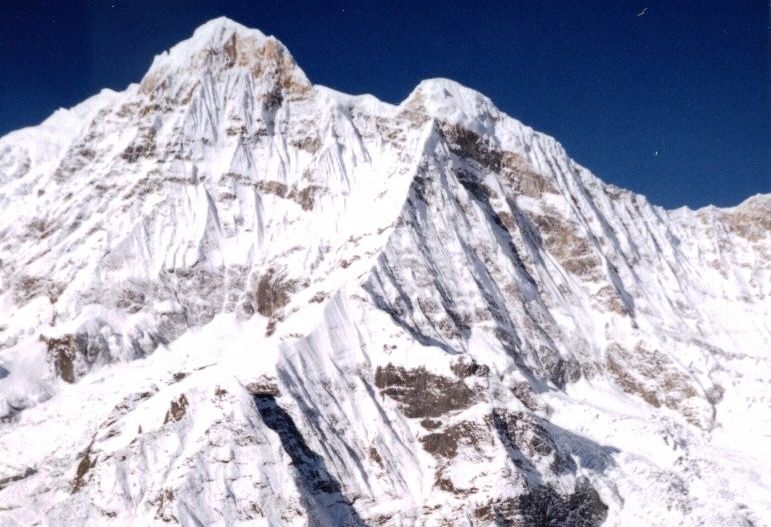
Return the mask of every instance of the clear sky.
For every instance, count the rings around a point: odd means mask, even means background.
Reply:
[[[750,195],[771,190],[769,83],[769,8],[767,0],[538,0],[502,2],[469,1],[352,2],[232,1],[68,1],[0,0],[0,134],[39,122],[59,107],[70,107],[106,86],[118,90],[141,79],[155,55],[191,34],[197,26],[221,14],[282,40],[312,81],[349,93],[371,93],[394,104],[404,99],[422,78],[447,77],[487,94],[501,109],[531,126],[556,137],[575,159],[606,181],[646,194],[652,202],[668,207],[737,204]]]

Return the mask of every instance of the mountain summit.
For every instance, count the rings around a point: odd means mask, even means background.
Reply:
[[[771,196],[756,196],[731,209],[665,210],[630,192],[604,183],[568,157],[561,144],[502,113],[487,97],[447,79],[424,80],[399,106],[312,85],[280,41],[221,17],[200,27],[190,39],[157,56],[142,81],[119,93],[107,90],[39,125],[0,137],[0,310],[0,525],[311,525],[315,526],[498,525],[760,525],[771,518],[771,467],[763,446],[771,425],[768,385],[771,303]]]

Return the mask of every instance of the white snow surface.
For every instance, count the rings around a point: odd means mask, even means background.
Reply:
[[[757,195],[734,208],[666,211],[631,192],[605,184],[570,158],[559,143],[500,112],[489,99],[448,79],[425,80],[398,106],[313,85],[278,40],[221,17],[204,25],[188,40],[157,57],[143,80],[119,93],[106,90],[70,110],[59,110],[43,123],[0,139],[0,526],[65,525],[353,525],[410,526],[449,525],[771,525],[771,324],[771,195]]]

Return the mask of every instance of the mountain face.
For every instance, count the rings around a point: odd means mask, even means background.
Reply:
[[[771,419],[768,373],[771,369],[771,196],[756,196],[731,209],[663,210],[634,193],[607,185],[570,159],[559,143],[505,115],[482,95],[446,79],[425,80],[398,107],[312,85],[279,41],[225,19],[216,19],[155,60],[143,80],[120,93],[106,90],[70,110],[60,110],[41,124],[0,138],[0,464],[0,525],[161,525],[434,526],[762,525],[771,521],[771,462],[767,450]]]

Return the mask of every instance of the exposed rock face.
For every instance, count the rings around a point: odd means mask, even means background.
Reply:
[[[272,269],[269,269],[267,273],[260,278],[257,287],[256,296],[257,312],[266,317],[271,317],[289,303],[290,295],[294,289],[294,282],[285,280],[283,277],[276,275]]]
[[[493,502],[475,510],[475,517],[495,525],[514,526],[530,526],[543,525],[589,527],[601,525],[607,517],[607,507],[600,499],[596,491],[584,480],[580,480],[574,492],[567,496],[562,496],[550,487],[541,487],[515,498]]]
[[[67,336],[59,339],[54,338],[50,339],[44,339],[48,348],[49,353],[51,356],[56,373],[66,382],[71,383],[75,383],[74,364],[78,352],[75,339],[71,334]]]
[[[166,415],[164,419],[164,424],[175,421],[179,421],[185,416],[188,406],[188,402],[186,397],[183,393],[178,399],[171,402],[170,408]]]
[[[401,413],[411,418],[439,417],[449,412],[467,408],[473,404],[475,393],[462,381],[431,374],[423,368],[412,370],[406,370],[390,364],[384,368],[380,367],[375,371],[375,385],[380,389],[382,394],[399,402]]]
[[[0,456],[0,525],[542,525],[587,526],[645,523],[667,525],[761,525],[771,517],[765,474],[771,471],[761,444],[771,419],[767,388],[771,278],[771,196],[757,196],[732,209],[664,210],[631,193],[603,183],[569,158],[557,142],[502,113],[484,96],[444,79],[425,81],[398,107],[313,86],[278,40],[219,18],[156,59],[143,80],[120,93],[106,91],[33,127],[0,138],[0,208],[15,218],[0,225]]]

